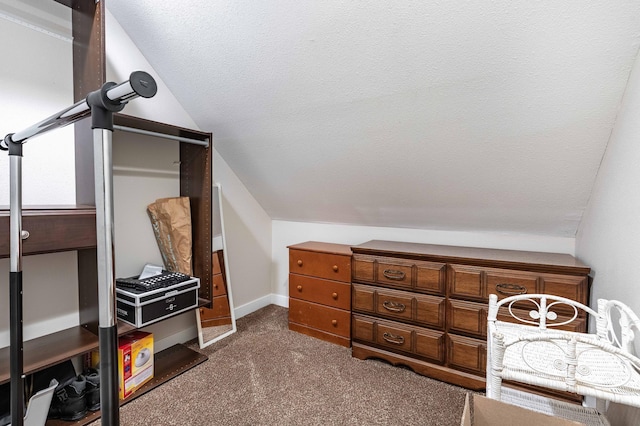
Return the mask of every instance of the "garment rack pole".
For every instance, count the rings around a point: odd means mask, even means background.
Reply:
[[[129,80],[120,84],[109,82],[96,91],[89,93],[86,99],[75,104],[20,132],[9,134],[0,141],[0,150],[8,151],[10,158],[10,362],[11,398],[11,425],[22,426],[25,406],[24,391],[22,288],[22,240],[28,237],[28,233],[22,230],[22,145],[30,138],[73,123],[91,114],[94,142],[94,167],[95,173],[98,282],[99,338],[101,384],[100,391],[102,424],[106,426],[119,426],[119,407],[117,361],[117,320],[115,310],[115,286],[113,256],[113,207],[111,147],[111,138],[113,130],[113,113],[123,110],[127,102],[138,97],[151,98],[157,93],[157,86],[153,78],[145,72],[135,71],[130,76]]]
[[[209,147],[209,139],[201,140],[171,135],[163,133],[155,132],[139,129],[123,126],[117,125],[113,125],[114,130],[118,130],[141,134],[151,136],[163,138],[177,141],[182,142]]]

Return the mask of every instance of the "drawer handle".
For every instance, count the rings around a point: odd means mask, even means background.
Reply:
[[[387,278],[391,280],[395,280],[400,281],[404,279],[406,274],[402,271],[389,269],[385,269],[382,274]]]
[[[334,319],[334,320],[331,321],[331,322],[333,326],[337,326],[338,321]]]
[[[526,287],[517,284],[507,283],[500,283],[495,286],[497,292],[504,295],[518,295],[527,293]]]
[[[334,292],[333,294],[332,292],[332,297],[333,299],[337,299],[338,297],[338,293]]]
[[[403,303],[385,300],[383,303],[383,307],[389,311],[397,313],[400,313],[405,311],[406,307]]]
[[[392,333],[385,332],[383,335],[383,339],[388,342],[394,344],[400,345],[404,344],[404,340],[405,342],[404,336],[391,334]]]
[[[299,285],[296,287],[298,291],[302,291],[302,287],[303,289],[302,285]]]
[[[298,260],[297,263],[298,266],[302,266],[303,265],[303,261],[302,260]]]
[[[333,269],[334,272],[338,272],[338,265],[333,265],[332,269]]]

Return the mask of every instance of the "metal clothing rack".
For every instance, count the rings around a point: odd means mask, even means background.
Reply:
[[[22,282],[22,240],[28,238],[28,232],[22,230],[22,145],[30,138],[73,123],[91,115],[93,133],[96,212],[99,327],[99,340],[101,383],[100,390],[102,425],[119,425],[119,409],[117,359],[117,324],[115,294],[113,227],[112,145],[113,113],[121,111],[129,101],[138,97],[151,98],[158,92],[156,82],[150,75],[142,71],[134,71],[128,80],[120,84],[108,82],[81,101],[20,132],[9,134],[0,142],[0,150],[8,151],[10,162],[10,352],[11,425],[23,426],[24,400]]]

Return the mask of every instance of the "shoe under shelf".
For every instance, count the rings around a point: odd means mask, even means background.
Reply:
[[[189,348],[182,344],[177,344],[173,346],[154,354],[154,377],[131,395],[124,400],[118,401],[121,406],[152,390],[166,382],[207,360],[207,356]],[[75,422],[51,419],[46,421],[46,426],[65,426],[86,425],[97,420],[102,416],[99,410],[95,412],[90,412],[83,418]]]

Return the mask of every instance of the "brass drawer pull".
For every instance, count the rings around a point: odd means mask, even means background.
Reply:
[[[298,260],[297,263],[298,266],[302,266],[303,265],[303,261],[302,260]]]
[[[333,326],[337,326],[338,321],[334,319],[331,321],[331,322]]]
[[[333,264],[332,269],[334,272],[338,272],[339,268],[338,265],[334,265]]]
[[[388,342],[394,344],[400,345],[404,344],[404,337],[400,335],[396,335],[386,332],[383,335],[383,339]]]
[[[403,303],[385,300],[383,303],[383,307],[389,311],[397,313],[400,313],[405,311],[406,307]]]
[[[400,281],[404,279],[405,278],[405,274],[404,272],[399,270],[385,269],[383,272],[383,274],[387,279]]]
[[[497,292],[501,294],[510,296],[515,295],[526,294],[527,291],[526,287],[517,284],[507,283],[500,283],[495,286]]]
[[[335,299],[339,298],[338,297],[338,293],[334,292],[332,294],[332,298]]]
[[[303,288],[302,285],[299,285],[296,287],[298,291],[302,291]]]

